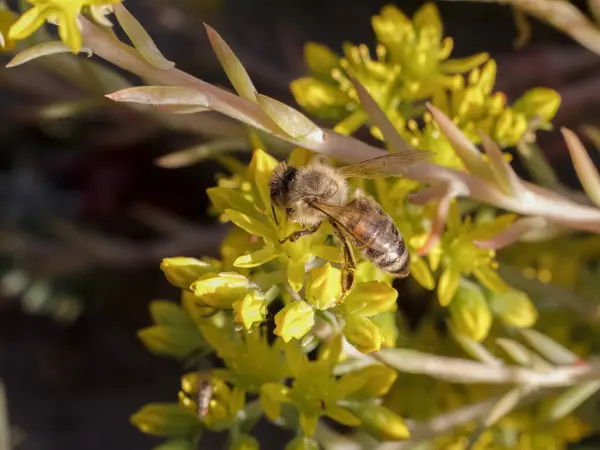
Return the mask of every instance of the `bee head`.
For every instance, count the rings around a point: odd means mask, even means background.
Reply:
[[[290,184],[296,176],[298,169],[287,166],[286,162],[281,162],[274,170],[270,183],[270,195],[272,203],[280,207],[284,207],[288,202],[288,197]]]

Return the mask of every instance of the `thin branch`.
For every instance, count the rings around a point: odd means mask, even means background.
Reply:
[[[600,379],[600,365],[596,363],[581,365],[557,366],[545,371],[517,366],[496,366],[465,359],[441,356],[408,349],[393,348],[395,349],[383,349],[371,355],[393,368],[402,372],[426,375],[436,379],[462,384],[482,383],[487,384],[505,384],[538,387],[557,387],[570,386],[577,382],[592,379]]]
[[[509,196],[487,180],[472,175],[429,163],[421,163],[407,169],[406,177],[425,183],[437,183],[444,181],[452,185],[454,190],[475,200],[525,215],[540,216],[572,228],[600,233],[600,210],[575,203],[548,190],[524,183],[527,189],[518,196]],[[150,66],[129,47],[112,36],[102,32],[87,20],[82,19],[82,29],[85,45],[97,55],[124,69],[134,73],[153,83],[164,85],[190,87],[203,93],[208,98],[208,107],[268,133],[275,134],[267,125],[273,123],[258,104],[218,88],[177,69],[161,70]],[[369,145],[351,137],[338,134],[330,130],[322,130],[323,134],[317,139],[295,139],[281,133],[276,134],[279,138],[314,151],[327,154],[338,160],[351,163],[386,154],[384,150]]]

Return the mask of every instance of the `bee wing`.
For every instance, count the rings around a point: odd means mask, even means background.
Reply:
[[[407,150],[402,152],[388,154],[343,167],[337,169],[338,173],[347,178],[357,177],[364,178],[373,178],[395,176],[403,175],[408,167],[428,159],[433,155],[433,152],[422,150]]]
[[[324,214],[331,220],[340,226],[359,243],[380,252],[388,252],[388,245],[381,245],[377,239],[373,240],[367,238],[373,235],[372,231],[384,229],[388,224],[388,219],[381,215],[362,211],[353,206],[343,205],[335,205],[323,202],[316,202],[312,205]]]

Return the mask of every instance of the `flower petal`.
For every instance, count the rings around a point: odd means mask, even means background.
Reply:
[[[359,418],[355,415],[349,411],[336,405],[327,406],[326,411],[326,415],[332,419],[344,425],[354,427],[359,426],[361,422]]]
[[[289,259],[287,270],[287,275],[288,281],[293,290],[297,292],[301,289],[304,283],[305,273],[305,265],[303,261]]]
[[[13,40],[19,40],[27,38],[43,25],[51,9],[50,5],[46,5],[42,6],[35,6],[24,13],[11,27],[8,34],[8,39]]]
[[[229,219],[235,224],[251,234],[259,236],[271,242],[276,242],[274,231],[262,222],[255,218],[237,211],[230,209],[226,209],[224,212]]]
[[[459,272],[450,268],[445,269],[440,278],[437,291],[438,291],[438,299],[441,306],[448,306],[457,290],[461,276]]]
[[[263,247],[263,248],[252,253],[238,257],[234,263],[235,267],[249,268],[256,267],[271,261],[281,254],[274,247]]]

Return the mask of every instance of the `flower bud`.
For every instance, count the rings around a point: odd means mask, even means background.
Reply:
[[[492,322],[492,316],[483,293],[478,285],[463,280],[450,304],[449,308],[452,324],[457,333],[463,334],[476,341],[481,341],[487,336]]]
[[[230,450],[259,450],[259,444],[257,440],[253,437],[249,435],[242,435],[230,446]]]
[[[382,343],[382,337],[379,328],[371,321],[367,318],[356,315],[347,316],[343,332],[347,340],[363,353],[368,353],[380,350]]]
[[[275,319],[276,326],[274,333],[282,338],[283,341],[287,343],[293,338],[300,339],[311,329],[315,322],[313,309],[309,304],[303,301],[292,301],[276,314]]]
[[[319,445],[315,440],[305,436],[298,436],[287,443],[285,450],[319,450]]]
[[[527,328],[534,325],[538,317],[538,313],[530,299],[525,293],[515,290],[510,290],[503,293],[497,293],[492,296],[490,300],[490,307],[494,313],[504,322],[510,326],[522,328]]]
[[[327,77],[330,76],[331,71],[339,65],[339,57],[332,50],[325,46],[314,42],[307,42],[304,47],[304,58],[308,67],[311,72],[321,76]]]
[[[410,433],[403,418],[384,406],[377,404],[368,403],[355,406],[351,410],[361,419],[361,427],[369,434],[376,439],[383,441],[391,441],[404,440],[410,438]]]
[[[340,296],[341,292],[341,273],[339,269],[333,268],[329,262],[324,265],[325,266],[313,268],[310,273],[310,280],[307,288],[306,299],[308,303],[318,309],[324,310],[332,307]]]
[[[160,268],[164,272],[167,279],[174,286],[184,289],[190,289],[190,286],[197,280],[204,275],[211,272],[215,272],[218,268],[207,262],[188,257],[173,257],[171,258],[164,258],[161,263]]]
[[[346,106],[350,101],[349,97],[337,87],[311,77],[295,79],[291,84],[290,88],[298,104],[305,110],[321,118],[340,119],[345,113],[347,114]]]
[[[235,322],[242,323],[247,330],[256,322],[261,323],[265,318],[267,311],[267,305],[263,296],[256,292],[250,292],[241,300],[234,302],[233,307],[235,314]]]
[[[131,416],[130,421],[139,429],[144,433],[164,437],[177,437],[190,436],[196,429],[200,427],[200,422],[195,414],[177,403],[156,403],[147,405]]]
[[[191,289],[198,298],[198,302],[214,308],[232,308],[232,305],[235,301],[240,300],[248,293],[249,287],[249,282],[247,278],[235,272],[225,272],[218,274],[211,273],[203,276],[198,280],[192,283]]]
[[[350,293],[344,300],[344,305],[348,314],[358,314],[364,317],[369,317],[381,312],[388,311],[395,311],[397,308],[396,301],[398,294],[396,290],[390,286],[382,282],[376,281],[372,281],[364,283],[360,283],[355,286]]]
[[[526,92],[518,99],[513,103],[513,109],[518,112],[525,114],[527,118],[532,118],[537,115],[544,122],[549,122],[555,115],[561,103],[561,98],[559,93],[551,89],[545,88],[535,88]]]
[[[380,397],[386,394],[391,388],[397,377],[396,371],[383,364],[373,364],[353,372],[351,372],[341,377],[339,381],[339,387],[346,396],[356,400]]]

